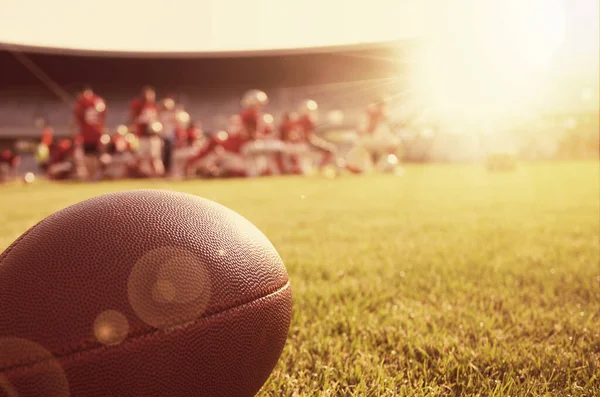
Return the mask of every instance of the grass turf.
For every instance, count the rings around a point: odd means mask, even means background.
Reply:
[[[234,209],[255,223],[271,240],[284,259],[291,278],[294,297],[294,315],[287,345],[278,365],[260,395],[269,396],[426,396],[449,395],[515,396],[600,396],[600,170],[598,162],[523,164],[516,172],[491,174],[475,165],[408,166],[404,176],[346,176],[333,180],[322,178],[276,178],[249,180],[168,182],[164,181],[130,181],[87,185],[36,183],[30,186],[0,186],[0,245],[2,249],[43,217],[68,205],[104,192],[137,188],[161,188],[184,191],[210,198]]]

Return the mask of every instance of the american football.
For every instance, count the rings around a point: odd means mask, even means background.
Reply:
[[[485,396],[600,397],[600,13],[598,0],[302,0],[171,0],[167,2],[100,0],[12,1],[0,13],[0,397],[434,397]]]
[[[242,216],[214,202],[186,194],[148,190],[138,190],[107,194],[73,205],[46,218],[19,237],[0,257],[0,368],[2,389],[7,396],[160,396],[253,396],[267,379],[278,360],[286,340],[291,318],[291,296],[289,279],[280,256],[265,236]]]

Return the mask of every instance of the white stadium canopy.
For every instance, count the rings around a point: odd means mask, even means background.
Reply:
[[[353,47],[359,48],[365,45],[391,42],[420,36],[427,27],[429,7],[438,0],[374,0],[353,2],[345,0],[165,0],[153,2],[146,0],[105,0],[93,1],[71,0],[21,0],[5,2],[0,13],[0,42],[12,49],[73,54],[123,55],[198,56],[237,56],[246,54],[314,51]]]

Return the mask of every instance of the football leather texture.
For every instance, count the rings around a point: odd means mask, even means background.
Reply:
[[[257,228],[239,214],[215,202],[187,194],[156,190],[138,190],[101,195],[68,207],[49,216],[23,234],[0,255],[0,397],[108,397],[253,396],[259,391],[278,361],[288,334],[292,311],[291,289],[286,269],[275,248]]]

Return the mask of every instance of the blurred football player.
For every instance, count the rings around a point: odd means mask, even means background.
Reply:
[[[360,135],[359,144],[370,153],[374,164],[387,159],[391,155],[395,155],[400,146],[401,142],[399,136],[393,132],[388,122],[387,109],[387,98],[380,98],[367,107],[365,115],[365,124],[359,128]]]
[[[274,119],[272,115],[268,113],[266,113],[262,115],[262,128],[260,132],[260,138],[266,139],[275,138],[274,135]]]
[[[240,120],[246,135],[251,139],[255,139],[260,138],[263,133],[262,116],[262,110],[269,101],[267,94],[260,90],[250,90],[245,93],[241,101],[241,104],[243,109],[240,114]]]
[[[275,175],[284,174],[286,171],[283,161],[283,156],[285,152],[285,143],[275,134],[274,127],[274,117],[268,113],[262,114],[262,127],[259,131],[258,138],[251,146],[257,159],[259,168],[262,168],[261,175]]]
[[[221,131],[215,136],[208,137],[198,142],[198,147],[190,157],[185,162],[183,166],[184,177],[192,178],[200,176],[203,177],[218,177],[221,173],[218,164],[219,153],[222,149],[219,143],[218,135],[227,135],[226,131]]]
[[[173,146],[176,139],[176,129],[178,128],[177,117],[177,113],[183,111],[183,109],[178,109],[173,95],[169,95],[161,101],[159,108],[159,120],[163,127],[162,137],[163,141],[163,156],[162,156],[165,172],[169,173],[171,169],[171,164],[174,150]]]
[[[200,149],[196,155],[189,159],[187,168],[189,173],[193,175],[196,170],[200,170],[204,173],[208,172],[211,176],[230,177],[238,177],[257,176],[253,168],[249,162],[244,149],[251,140],[244,128],[230,133],[221,131],[207,141]]]
[[[103,98],[94,93],[90,87],[85,87],[77,99],[74,109],[74,119],[78,129],[79,142],[81,143],[83,162],[85,173],[88,179],[93,180],[97,179],[99,174],[100,139],[104,132],[107,107]]]
[[[44,125],[42,130],[40,142],[36,147],[35,158],[38,165],[41,170],[45,173],[47,169],[49,158],[50,152],[50,148],[53,143],[54,139],[54,129],[49,125]]]
[[[47,169],[47,177],[52,180],[62,180],[71,178],[75,174],[76,170],[74,157],[75,147],[76,146],[75,139],[70,139],[63,139],[51,145]]]
[[[203,140],[198,149],[193,156],[189,158],[186,164],[186,175],[189,177],[199,176],[214,177],[218,176],[222,173],[219,167],[219,157],[224,151],[221,143],[228,139],[230,135],[236,135],[241,133],[243,129],[241,118],[239,114],[233,114],[227,121],[226,130],[219,131],[214,135]]]
[[[282,173],[280,168],[276,159],[277,154],[283,150],[283,145],[281,141],[272,137],[273,126],[273,116],[267,113],[263,113],[263,109],[269,102],[268,96],[262,90],[250,90],[245,93],[241,102],[243,109],[240,115],[241,127],[245,133],[246,137],[248,141],[243,148],[242,155],[247,157],[248,176],[266,175],[270,175]]]
[[[281,123],[279,127],[279,133],[280,139],[284,142],[286,149],[285,153],[279,154],[277,159],[280,168],[284,173],[301,174],[303,173],[300,159],[309,152],[309,147],[305,139],[302,134],[302,131],[298,124],[297,114],[288,112],[283,115]]]
[[[375,134],[377,129],[381,128],[382,124],[387,122],[387,98],[380,98],[380,99],[369,105],[366,110],[367,120],[365,131],[366,134],[373,135]]]
[[[316,135],[317,110],[318,106],[316,102],[312,100],[305,100],[301,105],[299,111],[299,118],[297,122],[301,137],[306,140],[311,149],[321,154],[321,158],[318,165],[319,168],[323,168],[330,165],[336,165],[336,161],[337,147],[333,144]]]
[[[245,155],[244,149],[251,140],[247,134],[246,130],[242,128],[237,130],[233,130],[229,133],[221,131],[203,142],[198,151],[188,160],[186,168],[188,176],[194,176],[199,173],[204,176],[219,177],[240,177],[253,176],[252,170]]]
[[[162,152],[163,142],[160,135],[163,129],[158,117],[158,106],[156,102],[156,94],[154,88],[146,86],[142,90],[142,95],[131,102],[130,122],[139,140],[138,159],[138,164],[140,176],[151,177],[157,177],[164,175],[164,166],[162,158]]]
[[[16,169],[20,161],[20,157],[11,150],[9,149],[4,149],[0,154],[0,183],[8,182],[16,177]]]
[[[53,140],[54,134],[54,128],[49,125],[45,125],[42,130],[41,137],[41,143],[45,145],[46,146],[50,146]]]
[[[261,120],[261,109],[268,102],[268,98],[264,92],[259,90],[250,90],[244,94],[241,103],[243,109],[239,115],[230,117],[228,131],[221,131],[207,141],[200,149],[197,154],[190,158],[187,164],[188,175],[194,175],[200,170],[208,170],[212,175],[237,177],[258,176],[262,170],[257,165],[254,149],[250,144],[260,136]]]
[[[126,125],[123,125],[118,127],[116,131],[110,136],[110,140],[106,146],[104,155],[106,158],[104,172],[104,177],[111,179],[120,179],[125,178],[132,174],[132,171],[136,164],[135,158],[131,144],[126,138],[128,133]]]
[[[187,125],[179,125],[176,129],[176,136],[174,141],[173,160],[170,175],[174,178],[180,178],[186,175],[186,166],[191,158],[198,152],[204,143],[204,135],[201,124],[197,122],[190,121]]]

